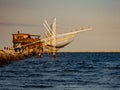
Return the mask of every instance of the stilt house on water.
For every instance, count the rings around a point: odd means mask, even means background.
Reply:
[[[36,51],[41,49],[42,47],[42,43],[40,41],[40,35],[30,35],[32,34],[20,33],[18,30],[18,33],[14,34],[12,34],[13,38],[13,47],[15,50],[15,51],[19,52],[25,50],[32,50],[34,52],[35,51],[36,53]],[[38,43],[33,43],[36,42],[37,42],[38,40]]]

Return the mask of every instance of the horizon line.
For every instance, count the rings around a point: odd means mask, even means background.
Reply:
[[[74,50],[66,50],[62,51],[57,51],[60,52],[120,52],[120,50],[84,50],[80,51]]]

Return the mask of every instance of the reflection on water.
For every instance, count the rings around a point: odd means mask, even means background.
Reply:
[[[120,53],[57,53],[57,57],[58,58],[54,59],[47,55],[43,55],[42,58],[37,58],[36,56],[15,62],[5,66],[1,67],[0,68],[0,90],[47,90],[97,90],[119,90],[120,88]]]

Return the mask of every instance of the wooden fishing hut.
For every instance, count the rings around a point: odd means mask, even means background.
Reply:
[[[21,52],[26,51],[32,53],[30,52],[41,53],[42,51],[42,44],[40,40],[40,35],[33,35],[24,33],[20,33],[18,30],[18,33],[14,34],[12,34],[13,38],[13,48],[15,48],[15,51],[19,52],[20,51]]]

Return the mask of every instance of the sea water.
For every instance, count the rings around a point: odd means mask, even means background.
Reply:
[[[16,62],[13,62],[7,65],[0,67],[0,90],[120,90],[120,53],[57,53],[57,57],[55,58],[53,58],[49,55],[43,54],[41,58],[39,58],[36,56],[30,57],[32,58],[27,58],[23,60],[20,60]]]

